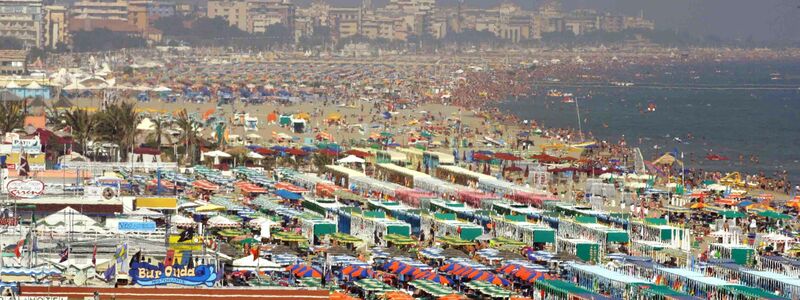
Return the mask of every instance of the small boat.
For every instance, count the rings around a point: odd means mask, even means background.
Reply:
[[[710,161],[726,161],[730,159],[728,157],[716,154],[710,154],[706,156],[706,159]]]

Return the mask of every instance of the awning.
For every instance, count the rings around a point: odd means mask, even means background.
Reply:
[[[215,191],[219,190],[219,186],[212,183],[206,180],[197,180],[199,181],[194,181],[192,184],[193,187],[209,191]]]
[[[276,195],[282,198],[290,200],[298,200],[302,198],[302,196],[300,194],[294,193],[284,190],[278,190],[274,192]]]

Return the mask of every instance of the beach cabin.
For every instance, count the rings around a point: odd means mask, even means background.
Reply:
[[[666,219],[656,218],[647,218],[642,222],[631,222],[631,231],[638,233],[641,239],[651,241],[656,241],[666,243],[670,243],[674,240],[677,241],[681,241],[688,237],[687,234],[686,229],[668,225],[668,221]]]
[[[494,230],[496,235],[510,238],[514,240],[523,242],[528,245],[541,246],[536,248],[542,249],[547,244],[554,246],[556,233],[554,229],[548,227],[542,224],[529,222],[524,215],[504,215],[493,217]]]
[[[406,156],[407,162],[406,166],[411,168],[423,170],[424,168],[424,160],[423,162],[424,151],[414,148],[410,148],[396,147],[395,151],[403,154]]]
[[[409,190],[408,188],[394,183],[383,181],[370,177],[365,176],[363,177],[349,177],[349,189],[361,194],[368,194],[374,197],[385,199],[393,199],[397,197],[399,191]]]
[[[435,172],[437,177],[447,181],[466,186],[477,187],[478,181],[481,179],[495,179],[495,177],[477,172],[472,171],[461,167],[453,165],[442,165],[437,168]]]
[[[524,216],[529,219],[542,219],[544,211],[526,204],[522,204],[516,203],[509,201],[506,200],[502,201],[497,201],[491,202],[489,209],[500,215],[520,215]]]
[[[338,165],[326,165],[325,170],[326,174],[330,177],[330,181],[331,181],[342,187],[349,189],[351,182],[351,178],[358,177],[368,177],[365,173],[342,166]]]
[[[483,227],[475,224],[458,220],[455,214],[449,213],[434,213],[432,214],[422,214],[421,221],[421,231],[427,233],[432,232],[432,229],[437,229],[434,231],[434,236],[439,237],[456,237],[465,241],[475,241],[479,236],[483,235]]]
[[[598,222],[605,224],[614,224],[627,230],[628,226],[629,213],[612,213],[594,209],[590,207],[555,201],[547,201],[543,203],[543,208],[548,211],[550,211],[562,216],[569,217],[584,216],[595,217]]]
[[[687,267],[689,263],[688,260],[688,252],[683,250],[674,244],[657,241],[637,240],[633,240],[630,244],[629,250],[631,254],[645,257],[649,257],[658,262],[663,264],[670,263],[674,263],[676,267]]]
[[[566,238],[556,237],[556,253],[565,253],[576,257],[582,261],[587,262],[599,262],[600,258],[600,250],[599,252],[600,245],[596,242],[590,240],[578,238]]]
[[[755,266],[760,270],[765,271],[769,271],[777,273],[791,276],[796,277],[800,277],[800,262],[797,258],[793,258],[784,256],[764,255],[758,255],[757,259],[759,263]]]
[[[636,289],[636,285],[645,285],[650,283],[648,281],[595,265],[587,265],[575,263],[565,264],[568,274],[568,278],[585,288],[595,290],[602,294],[609,295],[615,299],[635,299]]]
[[[711,260],[706,265],[706,273],[712,273],[714,277],[720,278],[727,281],[737,283],[748,286],[760,288],[769,291],[775,291],[781,296],[791,299],[797,299],[800,295],[800,278],[772,272],[755,270],[739,265],[730,260]]]
[[[740,265],[752,266],[755,262],[756,251],[751,247],[739,244],[729,244],[713,243],[709,245],[709,252],[711,253],[715,252],[719,254],[713,258],[724,259],[729,259]]]
[[[616,252],[614,247],[630,242],[629,236],[627,231],[611,227],[597,223],[596,217],[578,216],[574,219],[560,219],[558,231],[559,237],[570,238],[584,238],[590,240],[597,241],[601,246],[600,250],[601,254],[608,252]]]
[[[338,210],[345,206],[335,200],[337,199],[323,198],[317,198],[307,197],[302,200],[301,204],[304,210],[310,211],[318,214],[326,218],[329,216],[335,215]]]
[[[410,237],[411,233],[411,226],[407,223],[393,219],[387,218],[386,214],[382,211],[362,211],[356,208],[349,208],[338,211],[337,220],[340,228],[340,232],[346,233],[359,238],[371,245],[376,245],[387,246],[387,236],[392,235],[397,235],[406,237]]]
[[[406,154],[397,151],[389,150],[376,150],[374,149],[370,152],[374,154],[375,163],[390,163],[395,164],[399,166],[404,166],[408,165],[408,159]]]
[[[369,210],[377,210],[385,212],[389,216],[403,222],[408,223],[411,227],[411,231],[413,235],[419,235],[420,229],[420,210],[416,208],[408,206],[400,202],[394,201],[368,200],[367,205]]]
[[[707,276],[698,272],[686,269],[658,267],[655,271],[656,275],[655,277],[659,284],[671,287],[675,290],[696,296],[705,299],[738,299],[745,300],[768,299],[789,299],[774,294],[773,291],[767,291],[760,288],[731,283],[719,278]]]
[[[414,188],[415,178],[420,177],[430,177],[430,175],[392,164],[377,164],[375,177],[379,179],[391,182],[410,188]]]
[[[427,199],[421,203],[420,208],[429,212],[434,213],[454,214],[459,219],[465,220],[472,223],[476,222],[484,226],[491,222],[491,211],[485,210],[481,210],[470,207],[461,202],[447,201],[440,199]]]
[[[297,217],[300,222],[303,236],[305,236],[310,243],[316,244],[317,239],[325,235],[332,234],[337,232],[337,224],[332,221],[315,216],[310,215],[306,213]]]
[[[534,287],[543,295],[542,299],[565,300],[609,300],[613,298],[602,295],[571,282],[562,280],[540,279],[533,282]]]
[[[586,288],[592,288],[602,294],[607,295],[614,299],[662,299],[699,300],[702,298],[694,297],[689,294],[674,290],[667,286],[650,283],[650,278],[633,276],[606,268],[594,265],[572,264],[568,264],[569,276],[580,285]]]
[[[440,166],[449,165],[455,165],[455,157],[451,154],[433,151],[423,151],[423,165],[433,172]]]

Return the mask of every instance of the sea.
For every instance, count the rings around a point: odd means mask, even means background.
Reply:
[[[670,64],[654,66],[635,66],[604,75],[606,80],[567,80],[536,82],[536,95],[508,100],[500,104],[500,108],[515,114],[523,120],[535,120],[544,127],[577,128],[580,114],[580,127],[584,133],[590,133],[598,139],[617,143],[623,136],[628,145],[641,148],[645,160],[652,160],[667,152],[682,153],[686,168],[725,171],[741,171],[748,174],[762,173],[771,177],[786,171],[792,184],[800,183],[800,61],[760,61],[756,62],[709,62],[697,64]],[[553,89],[566,93],[573,93],[576,102],[566,104],[562,98],[548,97],[546,92]],[[622,87],[608,85],[608,78],[621,82],[632,82],[634,86]],[[727,157],[725,161],[708,161],[707,156],[712,154]]]

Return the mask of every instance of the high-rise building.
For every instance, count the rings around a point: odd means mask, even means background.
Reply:
[[[229,25],[236,27],[243,31],[250,32],[262,32],[270,25],[278,23],[283,24],[293,31],[294,21],[296,10],[295,6],[291,2],[284,0],[209,0],[207,7],[207,17],[212,18],[221,18],[228,21]]]
[[[0,36],[8,36],[20,39],[26,46],[33,47],[41,47],[44,42],[43,11],[43,0],[0,0]]]
[[[56,48],[59,43],[66,43],[68,35],[67,32],[68,22],[67,9],[62,6],[46,6],[44,10],[45,12],[44,22],[45,28],[45,41],[44,46],[50,48]]]
[[[127,20],[128,16],[129,1],[125,0],[81,0],[74,3],[70,10],[70,14],[72,18],[105,20]]]

